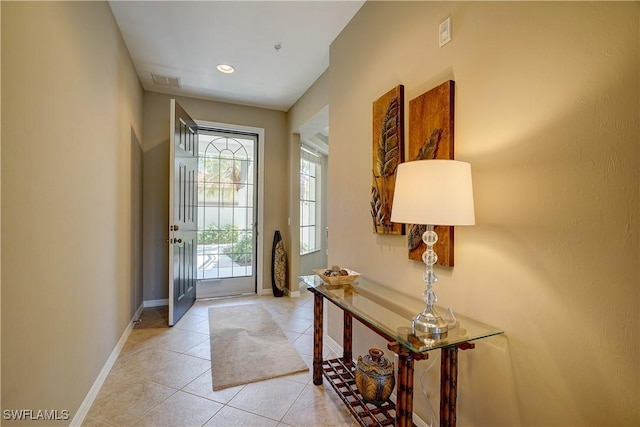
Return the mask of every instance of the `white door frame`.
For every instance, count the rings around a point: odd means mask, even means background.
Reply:
[[[256,214],[258,224],[257,231],[257,240],[255,273],[256,277],[256,290],[257,294],[265,294],[271,292],[270,288],[265,292],[263,280],[264,258],[264,158],[265,134],[264,128],[255,127],[216,122],[194,119],[195,123],[199,126],[207,128],[212,128],[231,131],[241,131],[258,135],[258,173],[258,183],[257,187],[258,195],[257,200],[258,208]],[[196,298],[198,297],[196,292]]]

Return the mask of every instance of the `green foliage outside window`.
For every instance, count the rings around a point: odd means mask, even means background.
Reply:
[[[238,242],[240,238],[240,232],[237,226],[228,225],[220,229],[215,224],[211,224],[204,229],[198,230],[198,244],[202,245],[205,244],[226,244]]]
[[[198,231],[198,245],[226,245],[222,249],[223,253],[231,258],[235,262],[240,265],[251,265],[253,250],[253,243],[252,234],[245,231],[240,231],[237,226],[227,225],[221,229],[211,223],[206,229]]]
[[[230,257],[233,261],[240,265],[251,265],[252,261],[253,247],[253,240],[251,236],[245,236],[236,243],[223,249],[223,253]]]

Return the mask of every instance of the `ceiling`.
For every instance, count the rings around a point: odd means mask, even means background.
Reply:
[[[360,8],[365,1],[237,1],[111,1],[110,5],[143,86],[148,91],[206,99],[285,111],[293,105],[329,66],[329,46]],[[233,65],[237,71],[231,74],[223,74],[216,70],[216,66],[223,63]],[[161,85],[152,79],[152,74],[167,78]]]

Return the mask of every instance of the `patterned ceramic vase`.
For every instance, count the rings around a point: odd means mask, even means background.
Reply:
[[[390,396],[395,386],[394,365],[388,358],[383,356],[383,351],[376,348],[371,348],[368,355],[358,357],[355,374],[356,385],[366,402],[379,405],[386,401]]]
[[[288,281],[288,264],[287,255],[280,231],[276,230],[274,234],[274,238],[272,252],[272,288],[274,297],[282,297],[284,294],[285,288]]]

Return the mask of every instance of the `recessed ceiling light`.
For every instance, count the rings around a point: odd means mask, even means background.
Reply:
[[[217,70],[223,73],[228,73],[226,74],[232,73],[236,70],[235,69],[232,65],[226,64],[220,64],[217,66]]]

